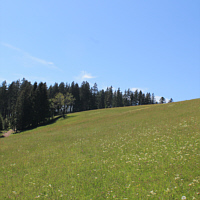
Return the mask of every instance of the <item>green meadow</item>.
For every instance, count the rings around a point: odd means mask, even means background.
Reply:
[[[164,104],[115,108],[104,109],[68,114],[66,118],[60,118],[55,123],[17,134],[14,134],[6,138],[0,138],[0,199],[75,199],[86,200],[109,199],[158,199],[169,200],[176,199],[181,200],[182,196],[186,196],[187,199],[200,199],[200,99]]]

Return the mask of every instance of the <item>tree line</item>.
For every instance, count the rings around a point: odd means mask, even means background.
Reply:
[[[113,86],[109,87],[105,90],[103,89],[99,90],[96,83],[91,87],[87,81],[83,81],[79,87],[78,83],[73,82],[70,84],[62,82],[60,84],[56,83],[47,87],[46,83],[40,82],[38,85],[37,81],[33,84],[24,78],[22,81],[18,80],[11,83],[8,86],[5,80],[0,87],[0,130],[11,128],[15,130],[23,130],[29,128],[36,127],[49,121],[56,115],[61,114],[64,116],[68,112],[76,112],[97,109],[116,107],[141,105],[152,104],[156,103],[154,94],[147,93],[145,94],[140,90],[131,91],[130,89],[126,90],[122,93],[119,87],[117,90],[113,90]],[[159,103],[165,103],[165,98],[162,96]],[[173,102],[171,98],[169,102]]]

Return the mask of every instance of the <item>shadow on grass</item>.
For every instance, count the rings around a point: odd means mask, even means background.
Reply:
[[[32,130],[39,127],[47,126],[53,124],[57,121],[62,118],[64,119],[68,119],[76,116],[69,116],[63,115],[65,116],[61,115],[59,116],[55,116],[55,118],[48,121],[42,123],[37,126],[34,126],[33,128],[33,126],[26,129],[20,131],[19,133],[26,132],[24,131]],[[16,134],[15,132],[14,134]]]
[[[63,115],[65,116],[61,115],[59,116],[55,116],[55,118],[42,123],[37,126],[32,126],[28,128],[24,129],[20,131],[14,132],[13,134],[23,133],[24,132],[30,130],[32,130],[39,127],[47,126],[53,124],[58,120],[62,118],[65,119],[67,119],[72,118],[77,116],[71,116]],[[4,133],[0,132],[0,138],[4,138],[3,134]]]

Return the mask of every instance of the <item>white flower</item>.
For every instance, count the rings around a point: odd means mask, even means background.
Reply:
[[[185,200],[186,198],[186,196],[182,196],[181,200]]]

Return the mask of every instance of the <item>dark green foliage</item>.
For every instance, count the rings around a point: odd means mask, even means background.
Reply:
[[[3,130],[4,126],[3,128],[3,118],[0,113],[0,131]]]
[[[27,86],[25,89],[24,87],[20,94],[17,100],[16,109],[16,129],[18,130],[22,130],[28,128],[30,126],[32,117],[31,107],[31,103],[30,92]]]
[[[73,109],[75,112],[81,111],[81,107],[80,96],[80,89],[78,83],[74,84],[76,83],[72,82],[71,86],[69,90],[69,91],[73,96],[75,99]]]
[[[161,97],[159,101],[160,104],[166,103],[166,101],[164,97]]]
[[[8,112],[8,95],[7,84],[5,80],[2,84],[2,86],[0,88],[0,112],[3,118],[6,118],[6,116]]]
[[[113,101],[112,103],[113,99],[113,93],[112,86],[108,88],[107,86],[107,90],[105,92],[105,107],[107,108],[111,108],[112,106]]]
[[[11,83],[8,87],[5,80],[0,87],[0,129],[7,128],[11,128],[15,130],[21,130],[26,129],[31,127],[35,127],[45,122],[51,117],[53,118],[55,114],[60,112],[63,116],[68,112],[77,112],[87,110],[106,108],[127,106],[131,106],[149,104],[155,104],[155,99],[154,94],[147,93],[145,94],[137,90],[134,92],[129,89],[125,90],[124,94],[120,91],[119,87],[117,91],[113,91],[112,86],[107,88],[105,92],[103,89],[99,91],[96,83],[91,87],[87,81],[82,82],[81,86],[79,87],[78,83],[72,82],[71,85],[63,82],[59,83],[61,84],[55,83],[52,87],[52,85],[47,89],[46,83],[39,83],[39,86],[36,81],[33,85],[28,81],[24,78],[21,82],[19,80]],[[160,103],[165,103],[165,99],[163,96],[160,100]],[[58,100],[58,95],[62,100],[59,104]],[[169,102],[173,101],[171,98]]]
[[[89,109],[91,106],[91,97],[90,86],[88,82],[86,80],[86,82],[84,81],[81,86],[80,91],[80,96],[81,110],[86,111],[84,110],[89,110]]]
[[[102,91],[98,92],[97,97],[97,105],[98,109],[105,108],[105,103],[104,98],[105,100],[105,94],[104,90],[100,90]]]

